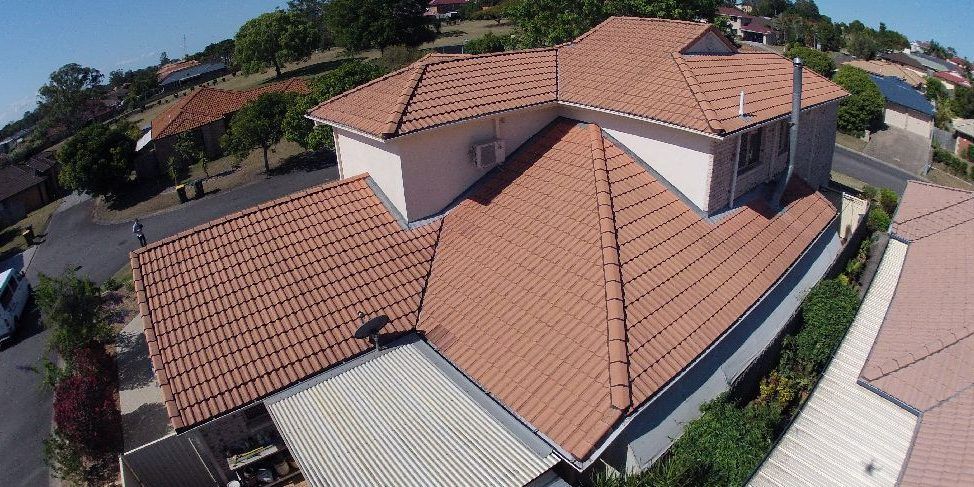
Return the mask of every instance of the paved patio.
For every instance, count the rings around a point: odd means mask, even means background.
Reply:
[[[929,137],[924,137],[902,129],[891,127],[886,128],[888,129],[873,133],[863,152],[867,155],[896,166],[914,175],[920,175],[929,162],[931,154],[931,141]]]
[[[120,332],[117,342],[117,360],[119,375],[119,398],[122,417],[124,450],[127,451],[162,437],[172,431],[162,399],[161,391],[152,369],[144,336],[144,331],[141,317],[136,317]]]

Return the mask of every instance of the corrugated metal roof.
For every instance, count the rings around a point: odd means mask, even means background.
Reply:
[[[877,274],[855,320],[820,383],[800,414],[777,446],[752,479],[750,485],[759,486],[832,485],[881,486],[895,484],[913,438],[917,417],[905,409],[867,389],[858,383],[859,374],[880,328],[896,288],[907,250],[907,244],[891,239]]]
[[[479,404],[420,350],[424,343],[416,342],[389,351],[294,394],[266,405],[308,481],[314,486],[366,486],[385,485],[408,486],[522,486],[549,470],[559,459],[552,451],[542,452],[528,446]]]

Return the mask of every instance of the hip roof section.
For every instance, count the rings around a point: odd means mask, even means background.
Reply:
[[[321,103],[308,112],[310,118],[387,139],[446,124],[544,103],[561,102],[621,113],[719,136],[787,113],[791,104],[792,62],[774,54],[741,53],[709,24],[659,19],[612,17],[571,43],[550,48],[469,56],[444,56],[425,58],[408,67]],[[803,95],[803,108],[847,96],[846,91],[805,69],[806,91]],[[747,91],[756,104],[746,120],[737,116],[737,97],[741,89]],[[699,47],[703,40],[715,40],[721,55],[698,56]]]
[[[910,243],[897,289],[882,327],[861,374],[863,380],[921,413],[920,426],[902,476],[904,485],[964,485],[974,483],[974,428],[970,413],[974,402],[974,302],[970,298],[970,291],[974,286],[974,264],[969,255],[969,244],[974,238],[974,193],[910,180],[893,223],[892,233]]]
[[[186,95],[152,120],[151,125],[152,139],[159,139],[191,130],[221,119],[226,116],[233,113],[262,95],[271,92],[292,92],[306,94],[310,92],[305,80],[301,78],[294,78],[274,83],[244,91],[227,90],[209,87],[202,87]]]
[[[404,230],[371,189],[364,175],[298,193],[224,218],[150,245],[132,254],[133,275],[152,363],[161,387],[169,419],[175,428],[187,427],[235,409],[365,351],[370,345],[351,337],[360,324],[359,312],[388,315],[393,323],[386,331],[408,331],[415,326],[422,288],[428,273],[439,223],[433,223],[414,230]]]

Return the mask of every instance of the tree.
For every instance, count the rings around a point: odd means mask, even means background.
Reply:
[[[317,36],[314,29],[304,17],[295,13],[277,10],[273,12],[263,14],[246,22],[236,34],[234,48],[234,61],[239,64],[245,73],[255,73],[268,66],[273,66],[277,77],[281,77],[281,70],[284,63],[297,61],[308,57],[315,48]]]
[[[334,148],[331,128],[326,125],[315,126],[313,122],[305,117],[307,111],[318,104],[353,88],[379,77],[384,73],[382,69],[374,64],[357,60],[344,63],[339,67],[316,78],[310,82],[311,94],[304,96],[297,96],[292,99],[282,124],[286,138],[297,143],[307,150],[318,150],[322,148]]]
[[[885,108],[885,100],[880,90],[865,71],[848,65],[842,65],[832,80],[848,91],[851,95],[840,102],[838,113],[838,128],[841,132],[856,136],[862,136],[865,130],[877,127],[882,121]]]
[[[879,29],[875,34],[875,39],[880,49],[886,51],[898,51],[909,47],[909,41],[905,35],[895,31],[887,29],[886,24],[881,22],[879,25]]]
[[[51,74],[48,82],[39,89],[40,104],[47,115],[56,121],[63,124],[70,130],[80,126],[83,121],[83,112],[87,103],[93,96],[94,88],[101,83],[103,76],[97,69],[82,66],[74,62],[63,66]]]
[[[206,155],[202,148],[197,132],[190,131],[178,135],[176,141],[172,147],[171,155],[167,161],[168,169],[174,185],[179,183],[189,167],[200,162],[206,160]]]
[[[939,106],[942,100],[944,102],[948,102],[949,94],[943,82],[939,79],[934,77],[928,76],[925,81],[925,95],[928,100],[936,100]]]
[[[254,101],[243,107],[233,116],[227,131],[222,140],[224,149],[242,159],[254,148],[261,148],[263,152],[263,159],[266,172],[270,172],[268,153],[270,147],[280,141],[284,134],[283,122],[294,93],[269,92],[262,95]]]
[[[785,57],[789,59],[800,58],[806,67],[830,79],[835,69],[835,64],[831,57],[827,54],[821,51],[815,49],[802,46],[793,45],[786,50]]]
[[[381,50],[394,45],[416,46],[434,39],[435,33],[429,21],[424,15],[428,4],[423,0],[333,0],[329,6],[328,27],[334,36],[336,44],[350,51],[359,51],[374,48]]]
[[[71,190],[78,190],[92,195],[112,197],[127,183],[134,163],[135,142],[127,132],[126,128],[121,126],[110,127],[104,124],[93,124],[83,129],[73,136],[59,151],[58,159],[62,166],[58,179],[64,187]]]
[[[790,0],[759,0],[754,3],[753,13],[754,15],[768,17],[775,17],[792,8],[793,4]]]
[[[332,47],[333,39],[328,29],[326,19],[329,0],[288,0],[287,5],[288,11],[292,12],[302,17],[315,29],[317,37],[316,42],[316,48],[322,50]]]
[[[150,70],[143,70],[134,76],[129,83],[129,91],[125,102],[131,106],[140,103],[147,99],[159,91],[160,85],[156,73]]]
[[[504,39],[500,36],[495,35],[491,32],[488,32],[481,37],[472,39],[464,45],[464,52],[468,54],[479,54],[501,52],[505,50]]]
[[[705,19],[710,20],[715,18],[719,0],[693,0],[687,1],[653,0],[519,0],[512,3],[507,9],[507,17],[514,23],[517,43],[520,47],[534,47],[549,46],[568,41],[582,34],[607,18],[614,15],[627,16],[654,17],[687,20]]]
[[[50,277],[41,273],[34,296],[42,315],[43,321],[52,331],[49,341],[52,348],[64,357],[70,357],[75,352],[90,345],[108,343],[115,334],[109,322],[110,313],[100,288],[91,280],[77,276],[74,271],[69,270],[57,277]]]
[[[872,35],[866,31],[854,31],[846,35],[845,43],[846,47],[850,54],[858,58],[866,60],[870,60],[874,58],[879,50],[879,46]]]
[[[159,65],[160,67],[170,63],[171,61],[166,51],[162,51],[160,55]]]
[[[957,86],[954,91],[954,96],[950,103],[951,111],[957,116],[961,118],[974,118],[974,89],[961,86]]]

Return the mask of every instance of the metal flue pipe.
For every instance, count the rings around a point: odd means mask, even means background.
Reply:
[[[799,120],[801,108],[803,64],[801,59],[796,57],[793,61],[793,87],[792,106],[789,127],[789,152],[788,165],[784,177],[779,179],[772,201],[775,207],[779,209],[782,207],[782,198],[789,182],[793,174],[796,163],[799,129]]]

